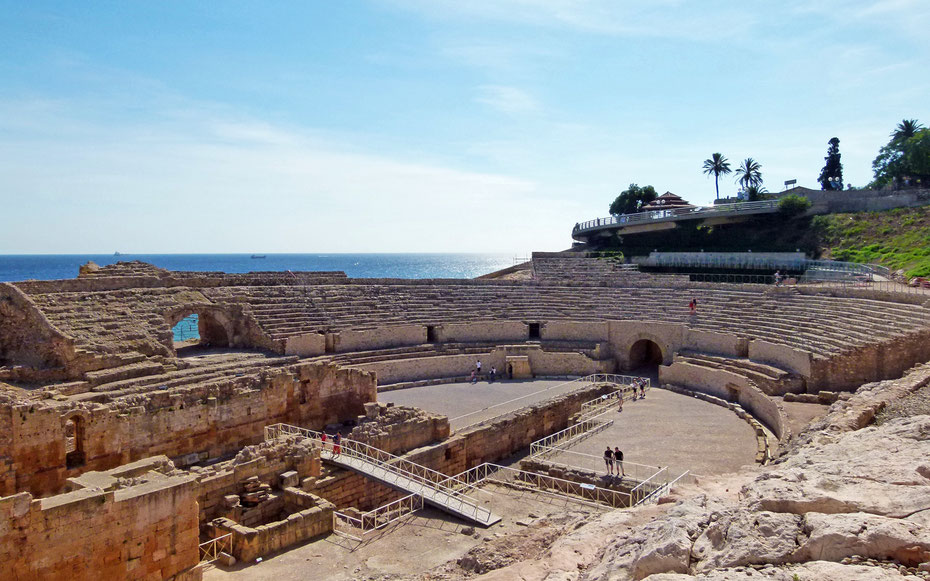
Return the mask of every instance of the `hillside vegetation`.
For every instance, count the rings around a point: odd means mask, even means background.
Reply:
[[[930,276],[930,205],[919,208],[898,209],[881,212],[872,212],[833,214],[813,217],[787,218],[775,215],[760,216],[746,223],[712,227],[684,227],[648,234],[627,236],[611,246],[628,256],[647,255],[654,250],[662,251],[755,252],[790,252],[799,250],[812,256],[854,262],[877,263],[895,270],[903,270],[907,276]]]
[[[823,257],[855,262],[878,263],[895,270],[904,270],[907,276],[930,276],[930,206],[918,208],[904,208],[881,212],[869,212],[849,214],[834,214],[814,217],[811,222],[812,229],[818,233]]]

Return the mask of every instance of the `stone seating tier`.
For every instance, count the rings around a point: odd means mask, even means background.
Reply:
[[[74,394],[70,399],[77,401],[90,401],[105,403],[129,396],[157,391],[172,391],[189,386],[198,386],[258,374],[276,368],[296,363],[299,359],[294,356],[271,357],[255,353],[235,353],[224,356],[214,357],[208,362],[186,368],[116,381],[95,386],[89,391]]]
[[[878,340],[912,332],[930,324],[927,311],[912,306],[868,300],[796,295],[769,296],[755,292],[702,289],[687,291],[651,288],[567,287],[528,285],[363,285],[353,284],[274,287],[221,287],[196,291],[213,304],[235,303],[244,306],[271,339],[282,340],[290,336],[332,330],[375,328],[403,324],[434,324],[502,320],[545,321],[552,320],[594,321],[625,319],[683,323],[693,328],[729,333],[802,348],[826,356]],[[35,302],[57,328],[75,339],[80,348],[99,353],[126,352],[169,355],[170,333],[162,313],[178,307],[185,289],[136,289],[103,293],[58,293],[32,296]],[[698,315],[689,317],[686,303],[692,295],[699,299]]]

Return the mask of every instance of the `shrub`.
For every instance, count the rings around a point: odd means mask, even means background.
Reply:
[[[806,198],[795,194],[791,194],[781,198],[778,204],[779,213],[784,217],[789,218],[803,213],[811,207],[811,202]]]

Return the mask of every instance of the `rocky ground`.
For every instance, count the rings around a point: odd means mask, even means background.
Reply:
[[[391,578],[580,581],[597,579],[658,581],[771,579],[780,581],[930,579],[930,417],[926,411],[930,364],[916,368],[900,380],[879,382],[863,386],[851,399],[834,404],[827,415],[800,434],[775,463],[681,489],[655,506],[612,512],[563,533],[544,549],[538,546],[531,527],[504,547],[489,543],[475,548],[461,558],[422,575]],[[491,571],[471,566],[473,562],[503,564]],[[518,562],[492,555],[524,555]]]

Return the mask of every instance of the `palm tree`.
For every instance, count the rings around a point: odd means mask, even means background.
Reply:
[[[715,178],[716,197],[719,201],[719,176],[722,174],[728,174],[732,172],[728,160],[720,153],[714,153],[711,158],[705,160],[703,166],[705,174],[709,175],[713,174]]]
[[[899,124],[891,135],[892,139],[892,143],[899,144],[914,136],[923,126],[915,119],[905,119]]]
[[[763,181],[761,174],[761,164],[750,158],[746,158],[735,172],[737,176],[737,181],[744,189],[755,186],[757,187],[762,185]]]

